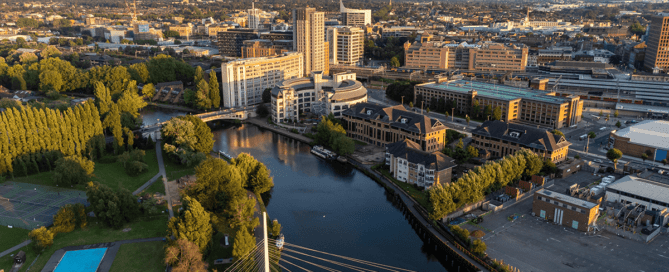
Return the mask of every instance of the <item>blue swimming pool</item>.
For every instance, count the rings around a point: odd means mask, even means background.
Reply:
[[[67,251],[61,259],[54,272],[95,272],[99,265],[106,252],[107,248],[98,248],[94,249],[79,250],[71,251]]]

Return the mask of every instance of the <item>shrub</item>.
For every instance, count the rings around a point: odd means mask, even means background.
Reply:
[[[54,235],[50,230],[46,229],[47,228],[43,226],[41,227],[33,230],[29,233],[29,237],[35,242],[34,247],[35,245],[36,249],[40,251],[49,247],[53,244],[53,239]]]
[[[60,208],[54,217],[54,225],[51,230],[55,236],[57,233],[66,233],[70,232],[74,230],[76,226],[76,218],[74,209],[71,205],[67,205]]]
[[[291,129],[290,132],[297,134],[299,134],[299,131],[296,129]]]
[[[138,161],[133,161],[129,163],[128,163],[125,169],[126,169],[126,173],[130,176],[136,176],[147,171],[149,166],[145,163]]]
[[[455,226],[451,226],[451,231],[459,238],[464,242],[468,244],[470,243],[470,239],[469,236],[470,234],[468,230],[466,229],[461,228],[460,226],[454,225]]]

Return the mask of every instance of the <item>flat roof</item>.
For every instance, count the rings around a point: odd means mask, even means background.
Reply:
[[[669,112],[669,107],[654,106],[646,105],[635,104],[623,103],[616,103],[616,109],[619,110],[634,111],[638,112],[651,113],[659,113],[668,114]]]
[[[669,150],[669,121],[659,120],[646,120],[626,128],[614,132],[615,135],[622,137],[629,138],[631,142],[640,145]]]
[[[664,203],[669,203],[669,185],[645,179],[628,175],[610,184],[607,188],[631,194]]]
[[[498,84],[492,84],[488,83],[464,80],[455,80],[436,84],[435,82],[420,85],[418,86],[466,94],[470,91],[474,90],[477,91],[477,95],[497,99],[510,101],[517,99],[525,99],[538,101],[547,103],[560,104],[570,101],[569,100],[561,97],[547,95],[547,93],[526,88],[522,88]]]
[[[594,203],[574,197],[564,194],[544,189],[542,189],[536,192],[536,193],[562,201],[566,203],[572,204],[575,206],[583,207],[589,209],[591,209],[597,206],[599,204]]]

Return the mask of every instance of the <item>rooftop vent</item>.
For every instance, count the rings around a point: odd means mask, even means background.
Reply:
[[[514,138],[518,138],[520,137],[520,133],[518,132],[511,132],[510,131],[509,136]]]
[[[372,110],[367,110],[366,113],[367,115],[371,115],[372,114]]]
[[[402,124],[406,124],[407,123],[407,119],[405,118],[401,118],[400,121]]]

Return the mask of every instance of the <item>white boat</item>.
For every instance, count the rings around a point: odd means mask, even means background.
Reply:
[[[284,244],[284,235],[282,234],[281,233],[279,237],[276,241],[276,245],[279,250],[281,250],[283,248]]]
[[[312,146],[311,153],[313,153],[315,155],[327,160],[331,160],[336,158],[336,154],[335,153],[324,148],[321,146],[317,145],[313,147]]]
[[[219,154],[224,157],[228,159],[232,159],[232,155],[231,157],[230,155],[226,153],[221,150],[219,150]]]

